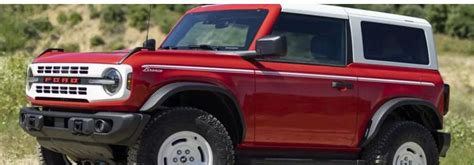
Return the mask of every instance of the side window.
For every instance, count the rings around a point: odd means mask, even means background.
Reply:
[[[429,59],[426,41],[424,32],[422,29],[400,26],[377,23],[369,22],[361,22],[364,54],[365,59],[384,61],[397,62],[416,64],[429,64]]]
[[[328,65],[346,65],[346,20],[313,16],[309,16],[296,14],[281,13],[272,31],[272,35],[279,35],[286,36],[288,49],[287,56],[274,58],[273,60],[287,62],[306,63]]]

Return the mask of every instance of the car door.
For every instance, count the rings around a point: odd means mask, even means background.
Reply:
[[[272,35],[286,36],[288,50],[286,56],[261,59],[256,63],[257,68],[256,75],[256,109],[255,113],[256,127],[255,143],[263,145],[289,145],[300,144],[306,146],[348,146],[353,142],[355,133],[357,112],[357,79],[352,69],[348,67],[350,51],[350,42],[348,42],[348,24],[346,19],[341,19],[285,13],[281,13],[272,31]]]

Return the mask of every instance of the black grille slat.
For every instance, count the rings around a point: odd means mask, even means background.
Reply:
[[[89,68],[88,66],[38,66],[37,71],[37,73],[58,74],[88,74]]]
[[[80,95],[87,95],[87,87],[75,87],[59,86],[41,85],[37,85],[35,91],[36,89],[36,93],[55,94],[63,94]]]

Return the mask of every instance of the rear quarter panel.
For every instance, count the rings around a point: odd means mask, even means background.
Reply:
[[[425,69],[406,68],[402,67],[387,66],[364,64],[352,64],[359,78],[358,84],[359,86],[359,113],[358,124],[359,128],[356,137],[359,137],[353,142],[354,146],[358,145],[363,137],[370,121],[372,117],[381,105],[382,105],[389,100],[400,97],[408,97],[424,99],[430,102],[440,110],[440,101],[442,96],[443,82],[438,71]],[[399,80],[413,82],[423,82],[423,85],[418,85],[400,82],[389,82],[385,80]]]

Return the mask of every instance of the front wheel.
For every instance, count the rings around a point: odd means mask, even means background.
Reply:
[[[155,115],[147,125],[140,138],[134,146],[129,149],[129,156],[128,160],[129,164],[150,164],[165,165],[184,164],[207,165],[226,165],[234,163],[234,153],[231,139],[224,125],[216,118],[206,112],[195,108],[185,107],[175,107]]]
[[[379,133],[368,146],[363,149],[362,158],[366,160],[367,164],[372,165],[372,164],[401,165],[435,165],[439,164],[439,153],[434,138],[428,130],[419,124],[411,121],[400,121],[398,122],[389,123],[383,126]]]

